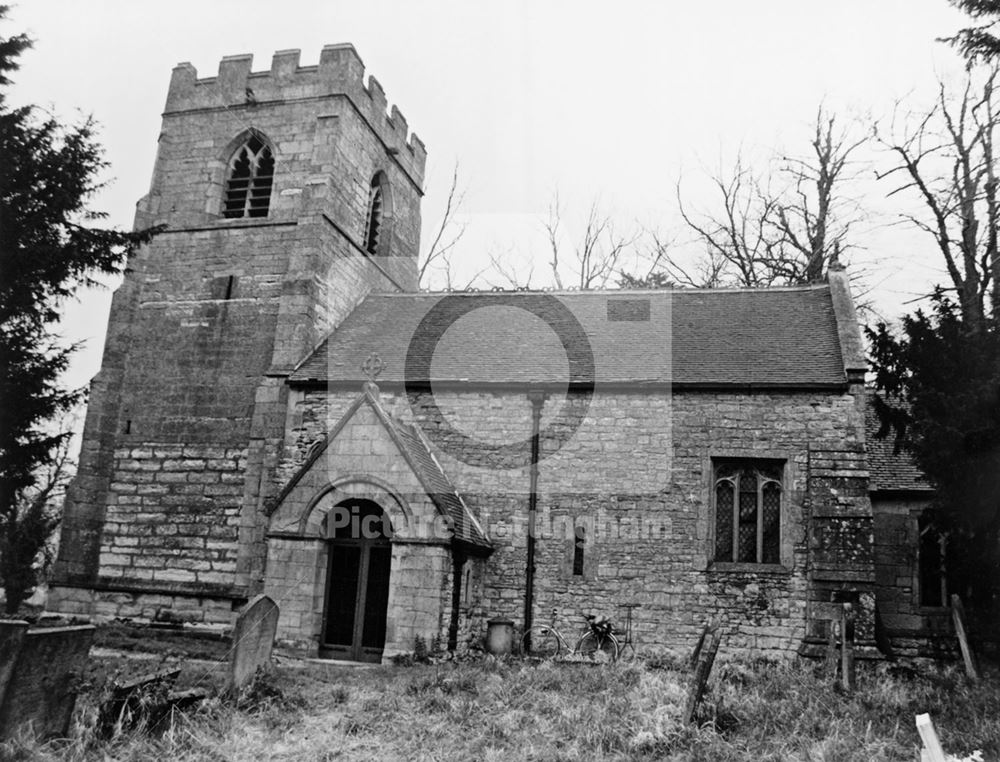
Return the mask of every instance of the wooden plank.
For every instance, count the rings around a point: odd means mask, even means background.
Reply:
[[[964,607],[960,598],[957,594],[951,594],[951,601],[952,616],[964,663],[967,676],[975,682],[980,678],[974,654],[968,641]]]
[[[823,670],[823,675],[828,677],[836,682],[838,667],[837,645],[839,622],[833,621],[828,621],[828,639],[825,656]]]
[[[689,666],[693,669],[696,665],[703,648],[707,636],[712,626],[711,622],[705,625],[704,625],[695,648],[689,662]]]
[[[935,730],[929,714],[924,714],[916,715],[916,725],[922,741],[926,755],[922,755],[922,759],[926,758],[930,762],[946,762],[946,757]]]
[[[842,603],[841,632],[841,674],[843,688],[849,692],[854,690],[856,681],[854,650],[854,615],[852,603]]]
[[[695,718],[698,706],[702,698],[722,636],[714,626],[708,635],[707,644],[701,651],[692,676],[688,699],[684,715],[685,723],[691,723]]]

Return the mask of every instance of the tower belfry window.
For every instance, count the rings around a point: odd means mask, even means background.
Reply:
[[[367,252],[373,254],[378,254],[383,228],[383,218],[385,202],[382,175],[378,174],[373,180],[371,185],[367,210],[364,247]]]
[[[268,215],[271,192],[273,183],[274,159],[270,148],[256,135],[252,135],[235,153],[230,162],[224,201],[223,216],[227,218],[264,217]]]

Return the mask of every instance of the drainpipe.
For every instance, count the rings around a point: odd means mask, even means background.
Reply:
[[[524,632],[529,632],[533,622],[534,577],[535,573],[535,555],[537,500],[540,427],[541,412],[545,397],[544,391],[530,391],[527,396],[532,405],[531,452],[529,479],[527,545],[525,580],[524,625]]]

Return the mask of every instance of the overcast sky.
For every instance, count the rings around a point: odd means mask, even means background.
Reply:
[[[254,70],[268,70],[273,51],[300,47],[303,65],[316,63],[323,44],[351,42],[429,150],[424,213],[425,240],[440,215],[452,167],[458,161],[466,195],[462,220],[469,229],[456,254],[460,266],[473,271],[489,252],[513,258],[521,267],[532,256],[544,256],[538,226],[556,189],[569,212],[569,229],[595,197],[619,224],[660,228],[684,244],[686,235],[676,219],[675,185],[680,181],[697,205],[706,174],[741,148],[754,157],[806,151],[810,124],[820,101],[847,120],[885,116],[899,97],[923,104],[933,98],[936,77],[953,77],[960,69],[955,53],[934,38],[951,33],[965,20],[943,0],[719,0],[711,2],[395,2],[175,0],[165,3],[101,0],[21,0],[2,27],[4,37],[25,29],[37,42],[23,57],[10,101],[43,105],[68,120],[92,113],[100,123],[113,183],[92,204],[119,226],[131,226],[134,205],[148,187],[170,71],[178,62],[191,61],[201,76],[213,76],[223,55],[254,53]],[[887,316],[913,307],[905,302],[942,278],[928,241],[884,224],[894,211],[876,192],[868,222],[858,231],[859,257],[872,272],[873,298]],[[82,384],[98,370],[110,296],[90,293],[67,309],[66,337],[89,342],[74,364],[69,381]],[[537,265],[536,285],[544,285],[543,266]]]

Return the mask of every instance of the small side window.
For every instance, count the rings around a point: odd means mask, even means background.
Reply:
[[[577,525],[575,528],[575,535],[573,557],[573,576],[584,576],[584,571],[586,540],[586,527]]]

